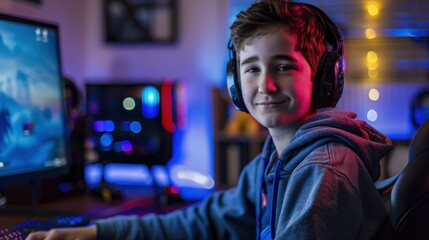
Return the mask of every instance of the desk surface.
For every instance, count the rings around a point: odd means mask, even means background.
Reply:
[[[128,211],[130,214],[134,212],[128,210],[138,206],[145,211],[145,213],[139,212],[140,215],[154,211],[157,202],[155,197],[151,192],[133,189],[122,189],[122,198],[114,199],[110,201],[106,201],[99,197],[89,192],[75,192],[65,193],[60,195],[51,200],[45,200],[35,206],[28,204],[11,204],[6,207],[0,208],[0,229],[10,227],[32,218],[32,219],[41,220],[63,215],[86,215],[93,218],[100,218],[107,217]]]
[[[103,211],[112,207],[118,206],[124,203],[126,200],[116,200],[111,202],[107,202],[89,193],[82,192],[80,193],[67,194],[51,201],[43,202],[34,206],[22,204],[18,204],[5,207],[7,208],[0,209],[0,227],[5,228],[10,227],[27,220],[31,218],[41,220],[53,217],[56,215],[71,215],[88,214],[89,216],[102,217]]]
[[[120,214],[123,215],[144,215],[153,212],[161,213],[171,211],[184,206],[185,202],[170,204],[162,207],[157,204],[156,197],[152,194],[141,195],[137,194],[133,195],[125,194],[123,198],[110,201],[106,201],[88,192],[79,192],[75,193],[68,193],[50,201],[45,201],[34,207],[27,205],[15,205],[9,208],[0,209],[0,229],[10,227],[30,219],[41,220],[63,215],[86,215],[93,218],[102,218]]]

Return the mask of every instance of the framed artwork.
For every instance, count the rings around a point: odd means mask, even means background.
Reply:
[[[104,0],[105,38],[107,42],[112,43],[174,43],[177,38],[177,5],[178,0]]]
[[[23,2],[28,2],[29,3],[38,5],[42,4],[42,0],[19,0]]]

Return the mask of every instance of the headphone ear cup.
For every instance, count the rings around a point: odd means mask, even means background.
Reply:
[[[344,76],[343,63],[342,56],[336,52],[332,52],[326,51],[322,56],[319,62],[318,66],[313,82],[313,98],[312,100],[314,109],[323,108],[335,107],[337,103],[341,97],[343,91],[344,85]]]
[[[239,75],[237,68],[237,63],[235,58],[233,58],[228,62],[227,67],[227,88],[231,99],[234,106],[237,110],[242,111],[248,113],[247,107],[245,106],[244,101],[242,95],[240,82]]]

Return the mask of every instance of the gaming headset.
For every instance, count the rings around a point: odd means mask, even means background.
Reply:
[[[289,2],[286,4],[298,4],[306,6],[314,11],[320,20],[319,22],[322,26],[324,30],[325,39],[328,44],[328,50],[323,53],[318,65],[313,82],[312,105],[314,109],[335,107],[341,96],[343,91],[344,81],[343,56],[343,41],[339,30],[333,21],[320,9],[310,4],[293,2]],[[242,95],[240,80],[239,65],[233,42],[230,39],[228,46],[230,60],[228,61],[227,70],[227,88],[232,101],[236,109],[248,113],[247,107],[245,105]]]

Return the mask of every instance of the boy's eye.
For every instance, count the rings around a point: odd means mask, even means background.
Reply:
[[[258,72],[259,71],[258,68],[254,67],[249,67],[245,69],[245,72],[250,73]]]
[[[293,69],[295,68],[291,65],[279,65],[277,69],[279,71],[288,71],[292,69]]]

